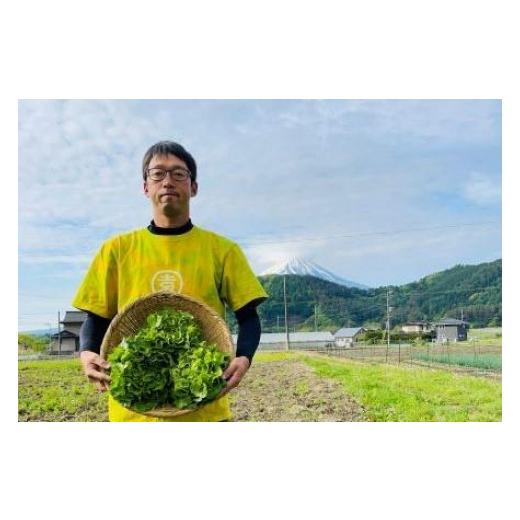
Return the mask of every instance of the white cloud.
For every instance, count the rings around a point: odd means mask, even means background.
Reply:
[[[472,172],[468,181],[467,180],[463,187],[465,198],[474,204],[486,206],[487,205],[500,204],[501,200],[501,179],[495,175],[493,176],[477,172]]]
[[[249,246],[243,246],[243,249],[249,259],[253,269],[257,274],[265,270],[265,269],[281,262],[286,261],[294,256],[303,257],[308,259],[312,259],[313,255],[321,248],[315,244],[311,245],[304,243],[268,243],[266,244],[257,244]]]

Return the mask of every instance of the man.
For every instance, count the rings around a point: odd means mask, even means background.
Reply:
[[[153,219],[148,227],[115,236],[104,242],[94,259],[73,301],[73,306],[87,312],[87,317],[80,331],[80,357],[85,374],[96,386],[99,391],[107,391],[110,380],[108,372],[109,364],[99,357],[101,342],[112,318],[127,305],[138,298],[154,292],[165,290],[188,295],[203,301],[224,317],[224,303],[235,311],[239,327],[236,356],[223,373],[227,383],[223,396],[195,411],[170,420],[189,421],[218,421],[231,419],[228,398],[225,394],[238,385],[249,368],[260,339],[260,323],[255,307],[267,298],[267,294],[252,271],[245,256],[238,245],[225,237],[193,225],[190,218],[190,199],[198,193],[196,161],[180,144],[169,141],[162,141],[152,146],[145,154],[142,167],[144,194],[152,201]],[[157,421],[162,419],[153,418],[127,410],[109,395],[109,420],[114,421]]]

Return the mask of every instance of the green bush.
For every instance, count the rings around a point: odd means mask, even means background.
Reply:
[[[29,334],[19,333],[18,336],[18,347],[19,351],[36,352],[41,352],[45,351],[48,347],[49,343],[47,338],[38,336],[34,336]]]

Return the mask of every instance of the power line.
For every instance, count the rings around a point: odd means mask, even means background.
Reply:
[[[285,243],[313,242],[332,239],[347,238],[353,238],[373,236],[385,236],[403,233],[422,231],[430,231],[444,229],[467,227],[482,227],[494,224],[499,224],[501,221],[488,221],[490,222],[471,223],[437,226],[418,228],[405,228],[397,230],[385,231],[378,231],[340,235],[324,235],[320,237],[313,237],[293,239],[269,240],[250,240],[238,238],[234,238],[234,240],[245,246],[250,245],[276,244]]]

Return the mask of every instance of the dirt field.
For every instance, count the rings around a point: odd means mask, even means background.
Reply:
[[[230,393],[233,421],[242,422],[313,422],[324,421],[339,422],[362,421],[501,421],[501,382],[499,377],[481,374],[477,377],[462,368],[429,367],[376,363],[308,352],[276,353],[259,353],[239,387]],[[107,421],[107,395],[98,393],[82,374],[78,358],[72,359],[25,361],[19,361],[19,421],[49,421],[53,422],[76,421]]]
[[[264,422],[283,421],[289,422],[308,421],[363,421],[363,409],[353,398],[346,394],[339,383],[317,377],[313,370],[301,361],[292,359],[290,360],[254,363],[242,382],[231,394],[232,411],[235,421],[260,421]]]

